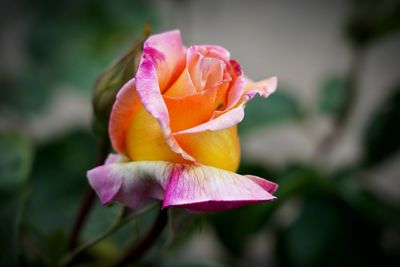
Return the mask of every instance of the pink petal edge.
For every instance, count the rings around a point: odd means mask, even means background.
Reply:
[[[231,127],[237,124],[243,120],[244,116],[244,109],[242,105],[238,107],[230,110],[216,118],[206,122],[202,124],[188,129],[173,133],[173,135],[178,135],[192,133],[197,133],[209,130],[212,131],[216,131],[226,129]]]
[[[144,107],[158,122],[162,130],[167,143],[170,147],[172,151],[176,153],[181,154],[184,159],[195,162],[195,159],[183,150],[172,135],[171,132],[169,115],[167,107],[161,94],[157,79],[156,72],[153,60],[148,55],[144,54],[137,73],[136,78],[136,87],[141,101]]]
[[[136,76],[136,89],[140,98],[141,102],[146,110],[158,121],[162,130],[167,143],[173,152],[180,154],[184,159],[195,162],[195,159],[183,150],[172,135],[171,132],[169,115],[167,107],[163,99],[158,82],[157,74],[155,65],[157,60],[150,54],[144,51],[142,57]],[[152,43],[156,42],[153,36],[152,42],[144,43],[150,48]]]
[[[123,162],[106,164],[95,168],[88,172],[89,183],[97,193],[102,203],[118,202],[134,209],[148,199],[164,199],[162,207],[176,206],[185,208],[193,212],[214,212],[275,199],[272,194],[277,188],[276,184],[258,177],[241,175],[213,167],[190,164],[177,164],[159,161],[141,161],[137,162]]]
[[[276,76],[274,76],[258,82],[253,82],[249,79],[246,79],[249,84],[247,87],[243,96],[243,100],[242,100],[244,103],[250,100],[257,94],[258,94],[263,97],[266,98],[273,93],[274,93],[277,87],[278,81]]]

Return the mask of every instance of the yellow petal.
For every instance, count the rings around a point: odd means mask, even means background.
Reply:
[[[240,158],[240,152],[239,139],[237,133],[237,126],[226,129],[217,131],[207,131],[196,133],[177,135],[176,138],[181,147],[189,154],[195,158],[199,163],[235,172],[239,166]]]
[[[155,161],[159,160],[180,163],[188,162],[178,154],[173,152],[166,142],[162,131],[157,120],[146,111],[142,105],[141,105],[133,118],[128,131],[126,142],[128,155],[131,160],[136,161],[141,161],[150,160]]]

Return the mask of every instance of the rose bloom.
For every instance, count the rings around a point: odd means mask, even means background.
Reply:
[[[110,115],[109,134],[113,147],[117,153],[110,155],[105,164],[89,171],[88,176],[91,185],[100,197],[102,203],[118,202],[134,209],[149,198],[163,200],[163,208],[171,206],[179,206],[191,211],[201,212],[218,211],[275,199],[272,194],[278,188],[275,183],[255,176],[236,174],[240,159],[240,148],[236,125],[243,119],[245,104],[257,94],[267,98],[276,88],[278,80],[274,77],[258,82],[253,82],[245,77],[238,62],[230,58],[229,52],[222,47],[213,45],[196,45],[186,48],[182,43],[179,31],[172,31],[150,36],[144,45],[140,63],[135,77],[126,83],[119,92]]]

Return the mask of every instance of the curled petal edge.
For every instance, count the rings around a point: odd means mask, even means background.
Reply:
[[[139,66],[136,78],[136,88],[141,101],[144,107],[158,122],[162,130],[167,143],[173,152],[181,155],[185,159],[196,163],[196,160],[182,149],[173,136],[171,130],[168,110],[160,91],[153,59],[149,55],[143,54],[142,60]]]
[[[246,88],[243,95],[242,102],[246,102],[252,99],[257,94],[258,94],[262,97],[266,98],[270,95],[275,92],[276,88],[277,88],[278,80],[276,76],[274,76],[258,82],[254,82],[247,78],[246,80],[247,84]]]
[[[226,129],[231,127],[237,124],[243,120],[244,116],[244,106],[240,106],[238,107],[230,110],[216,118],[209,121],[200,125],[193,127],[192,128],[180,131],[174,133],[174,135],[177,135],[193,133],[197,133],[209,130],[212,131],[216,131]]]

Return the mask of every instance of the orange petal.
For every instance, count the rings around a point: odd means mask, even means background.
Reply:
[[[170,123],[172,132],[175,132],[191,128],[206,122],[210,119],[213,113],[218,107],[218,105],[223,105],[225,96],[224,93],[228,86],[228,82],[223,82],[223,83],[214,88],[209,89],[196,94],[180,98],[173,98],[168,96],[164,96],[164,100],[167,106],[170,118]]]
[[[135,86],[135,79],[132,79],[124,85],[118,93],[110,116],[109,129],[109,133],[110,137],[113,147],[118,153],[123,154],[126,152],[126,136],[132,120],[140,104],[139,98]]]
[[[173,84],[172,86],[167,89],[167,91],[163,93],[163,95],[171,97],[182,97],[192,95],[197,93],[197,91],[193,84],[189,73],[187,69],[185,67],[185,69],[180,76]]]

